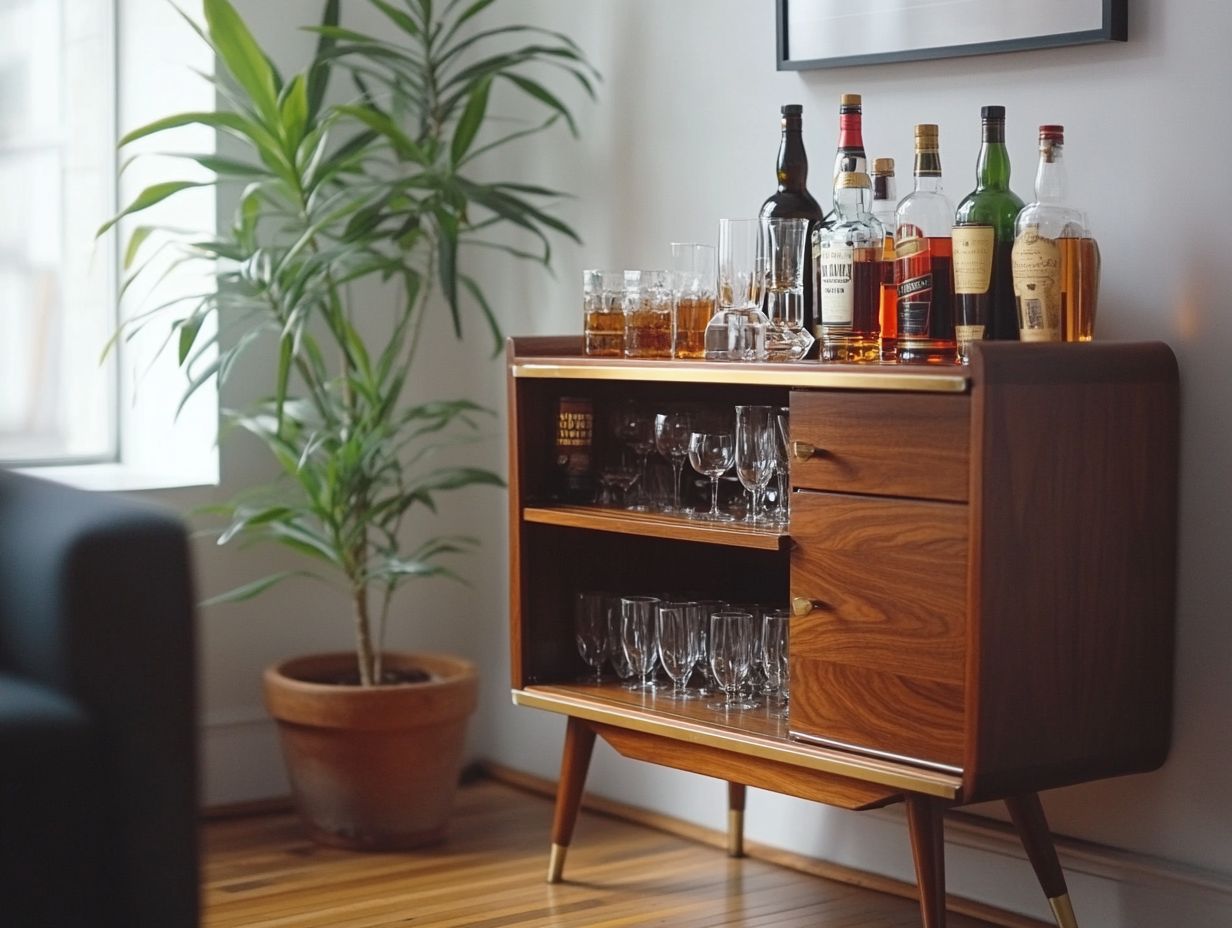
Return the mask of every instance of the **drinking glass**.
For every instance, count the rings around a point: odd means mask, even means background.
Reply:
[[[717,311],[707,327],[705,338],[705,357],[710,360],[755,361],[765,359],[767,319],[760,309],[764,293],[768,261],[762,238],[762,225],[759,219],[721,219],[719,232]]]
[[[709,659],[712,672],[718,685],[725,695],[724,701],[709,704],[710,708],[727,711],[752,708],[756,705],[742,696],[740,691],[748,675],[753,653],[753,618],[748,612],[718,612],[711,617],[709,645]]]
[[[768,256],[766,314],[768,320],[767,339],[767,356],[769,360],[799,360],[805,356],[816,339],[804,328],[804,276],[806,268],[809,220],[801,218],[763,218],[764,244]]]
[[[716,292],[715,247],[707,244],[673,242],[670,246],[672,259],[671,263],[675,338],[673,350],[674,358],[703,359],[705,355],[705,331],[715,312]]]
[[[593,674],[584,681],[598,684],[603,681],[602,668],[608,652],[608,636],[607,617],[608,597],[602,592],[583,591],[578,593],[575,598],[574,621],[575,637],[578,651],[584,662],[593,669]]]
[[[624,683],[627,688],[631,686],[629,682],[633,676],[633,670],[624,651],[622,643],[622,612],[619,599],[613,598],[608,601],[606,612],[607,628],[608,632],[607,641],[607,651],[609,661],[617,678]]]
[[[772,447],[774,458],[774,475],[776,482],[776,505],[767,515],[768,519],[776,526],[783,527],[789,523],[789,452],[789,407],[778,407],[772,415]]]
[[[766,681],[764,687],[771,717],[787,718],[788,685],[789,614],[787,610],[771,610],[763,614],[760,645]]]
[[[672,696],[677,699],[693,699],[695,695],[687,690],[686,685],[697,658],[696,636],[697,632],[694,611],[696,604],[685,602],[660,602],[656,608],[656,630],[659,660],[673,684]]]
[[[650,509],[650,496],[647,486],[647,464],[649,456],[655,447],[654,421],[652,417],[631,404],[621,410],[617,431],[619,438],[634,454],[638,460],[637,480],[633,483],[633,492],[625,494],[625,509],[637,511],[645,511]]]
[[[680,483],[683,464],[688,455],[690,437],[693,430],[692,415],[685,410],[658,414],[655,418],[655,433],[656,445],[658,452],[670,461],[673,473],[673,500],[669,512],[682,512]]]
[[[672,304],[672,291],[668,272],[660,270],[625,271],[624,316],[624,357],[638,359],[664,359],[672,357],[673,335]]]
[[[714,679],[710,669],[708,648],[710,620],[713,615],[719,612],[729,611],[728,603],[720,600],[700,600],[692,603],[692,615],[697,626],[696,655],[695,665],[701,673],[701,684],[697,689],[698,696],[708,696],[714,693]]]
[[[713,521],[732,521],[734,517],[719,510],[718,503],[718,492],[719,480],[734,463],[734,443],[731,433],[703,433],[695,432],[690,435],[689,450],[689,461],[695,471],[710,477],[712,484],[710,512],[696,516]]]
[[[760,510],[761,496],[773,473],[775,459],[773,445],[773,406],[736,406],[735,458],[736,472],[741,484],[751,493],[752,498],[746,521],[757,523],[763,520]]]
[[[583,293],[585,354],[589,356],[606,357],[620,357],[624,355],[625,335],[625,325],[623,301],[624,291],[624,272],[588,269],[583,271]]]
[[[660,601],[657,597],[635,596],[621,598],[621,645],[634,677],[641,680],[628,688],[639,690],[654,690],[653,676],[656,665],[657,651],[655,632],[655,619],[656,607]]]

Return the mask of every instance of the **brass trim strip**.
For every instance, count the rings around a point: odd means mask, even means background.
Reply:
[[[692,362],[554,363],[542,361],[515,361],[511,368],[514,378],[696,383],[911,392],[963,393],[969,388],[969,377],[961,372],[905,371],[900,367],[887,370],[851,368],[833,369],[821,364],[782,365],[728,364],[713,362]]]
[[[1077,922],[1068,892],[1059,896],[1048,898],[1058,928],[1077,928]]]
[[[961,776],[963,772],[961,768],[937,762],[870,748],[833,739],[793,731],[789,732],[792,738],[808,743],[839,750],[848,751],[893,762],[925,767],[939,772]]]
[[[512,690],[512,700],[515,705],[531,707],[679,741],[712,747],[744,755],[944,799],[958,799],[962,786],[961,778],[929,770],[892,763],[876,758],[779,740],[749,733],[736,733],[701,723],[675,718],[669,720],[625,706],[611,705],[566,694],[545,692],[531,688]]]

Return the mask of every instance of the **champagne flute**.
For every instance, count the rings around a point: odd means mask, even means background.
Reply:
[[[690,435],[689,448],[689,461],[694,470],[709,477],[712,483],[711,506],[709,512],[697,517],[713,521],[733,521],[734,517],[727,513],[721,512],[718,507],[718,493],[719,479],[731,468],[735,457],[734,444],[731,433],[703,433],[695,432]]]
[[[735,462],[737,475],[741,483],[751,494],[752,498],[746,520],[750,522],[762,522],[760,505],[764,489],[774,471],[774,453],[772,443],[772,418],[773,408],[769,406],[736,406]]]
[[[693,429],[692,416],[688,412],[677,411],[658,414],[655,418],[655,427],[656,447],[660,454],[669,459],[673,472],[673,500],[670,512],[680,513],[682,509],[680,488],[683,465],[688,454],[690,437]]]
[[[772,415],[772,441],[777,489],[776,505],[772,513],[772,521],[779,527],[785,527],[789,521],[788,481],[790,464],[788,451],[789,421],[789,411],[787,407],[779,407]]]

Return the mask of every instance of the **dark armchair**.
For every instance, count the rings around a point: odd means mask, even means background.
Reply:
[[[189,928],[198,924],[198,835],[193,598],[185,533],[177,519],[117,496],[79,491],[0,471],[0,924],[14,928]]]

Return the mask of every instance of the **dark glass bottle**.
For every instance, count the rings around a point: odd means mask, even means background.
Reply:
[[[792,219],[803,218],[809,220],[808,249],[805,268],[813,268],[812,240],[814,231],[824,220],[824,211],[807,189],[808,161],[802,138],[802,105],[790,104],[781,107],[781,137],[777,165],[777,190],[762,205],[759,216],[764,219],[779,218]],[[818,320],[813,289],[812,273],[806,273],[804,279],[804,330],[812,333]]]
[[[976,188],[959,203],[952,232],[955,292],[955,323],[959,361],[966,363],[970,342],[983,338],[1016,340],[1018,336],[1017,313],[1012,279],[1011,254],[1014,238],[1014,222],[1024,202],[1010,190],[1010,161],[1005,142],[1005,107],[986,106],[981,109],[982,142],[978,159]]]

